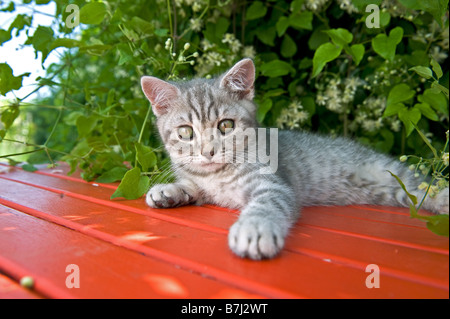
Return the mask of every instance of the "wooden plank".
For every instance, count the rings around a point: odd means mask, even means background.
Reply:
[[[303,215],[298,225],[314,227],[321,230],[353,236],[359,239],[363,238],[385,242],[391,241],[398,245],[405,245],[409,247],[429,249],[448,255],[448,240],[444,240],[427,230],[424,222],[408,218],[407,210],[400,208],[389,208],[389,211],[371,208],[357,207],[312,207],[304,210]],[[157,218],[168,220],[175,223],[186,224],[191,227],[226,233],[227,229],[237,217],[232,211],[207,207],[196,208],[196,215],[186,214],[192,208],[186,207],[176,209],[160,210],[143,209],[142,200],[117,202],[107,200],[113,190],[105,194],[105,189],[100,186],[94,187],[87,187],[88,183],[75,179],[76,183],[72,180],[66,185],[67,180],[61,182],[60,178],[52,176],[43,176],[26,172],[18,171],[8,175],[8,178],[70,196],[139,213],[149,214]],[[382,227],[379,222],[393,225],[395,231],[389,227]],[[379,234],[379,230],[386,230],[387,232]],[[401,226],[409,226],[416,229],[405,228]],[[373,214],[373,210],[378,211]],[[84,193],[80,195],[80,191]]]
[[[325,230],[331,224],[330,231],[336,230],[353,234],[366,235],[374,240],[378,238],[384,241],[391,239],[401,244],[402,240],[408,245],[415,244],[429,246],[437,245],[448,251],[448,241],[443,241],[437,236],[428,231],[422,232],[421,229],[426,229],[425,224],[421,221],[408,218],[404,215],[392,213],[386,211],[382,214],[351,207],[312,207],[303,211],[302,217],[300,221],[303,225],[309,225],[319,227]],[[74,179],[70,180],[41,174],[36,174],[20,171],[15,171],[8,174],[8,178],[26,183],[66,195],[111,206],[122,209],[131,210],[137,213],[145,213],[160,219],[183,224],[187,223],[191,227],[219,232],[227,230],[237,217],[231,210],[219,210],[209,207],[196,208],[197,213],[187,218],[186,213],[192,208],[184,207],[173,209],[157,210],[143,209],[142,200],[126,201],[110,201],[109,197],[115,190],[103,187],[94,183],[87,183],[83,181]],[[393,229],[389,227],[381,227],[375,222],[385,222],[392,225]],[[400,226],[417,226],[418,230],[405,228]],[[407,213],[407,208],[401,210]]]
[[[364,285],[366,273],[361,268],[365,262],[357,261],[351,261],[347,265],[324,258],[325,254],[312,253],[308,257],[308,249],[295,253],[288,250],[275,260],[258,263],[250,261],[238,259],[230,254],[226,248],[226,239],[224,234],[215,232],[203,233],[197,238],[194,234],[200,231],[194,229],[195,233],[185,225],[176,225],[185,228],[176,234],[187,234],[178,241],[173,238],[169,241],[151,240],[132,248],[154,254],[155,250],[148,249],[158,249],[158,258],[168,258],[167,254],[162,256],[160,251],[169,252],[174,256],[178,256],[178,261],[198,269],[199,265],[204,265],[205,273],[215,276],[226,282],[239,281],[257,290],[265,291],[270,296],[340,297],[345,296],[361,297],[412,296],[448,296],[448,285],[437,282],[433,278],[429,284],[423,282],[424,278],[402,278],[402,274],[387,274],[385,281],[391,283],[386,290],[369,290]],[[121,217],[114,215],[111,208],[99,207],[90,202],[86,212],[78,207],[86,204],[83,199],[66,196],[61,198],[59,194],[37,189],[27,189],[27,185],[20,185],[23,190],[22,197],[17,192],[11,191],[4,197],[4,201],[8,206],[12,203],[25,203],[36,208],[63,219],[57,221],[63,223],[69,221],[85,225],[79,231],[94,230],[108,233],[110,240],[124,235],[124,228],[117,234],[110,226],[115,224],[111,217],[118,218],[123,221],[129,218],[134,221],[124,227],[130,232],[126,236],[132,235],[131,231],[141,235],[149,232],[149,228],[142,230],[143,220],[135,221],[136,216],[146,219],[148,226],[157,220],[151,216],[132,214],[128,211],[119,210]],[[192,251],[185,242],[192,237],[191,245],[201,245],[202,250],[192,255]],[[3,179],[3,189],[17,189],[13,182],[9,182]],[[158,226],[151,229],[161,229],[161,222],[166,227],[173,227],[174,223],[158,220]],[[32,194],[45,200],[34,200],[28,204],[26,194]],[[91,220],[96,214],[103,223],[102,225]],[[268,279],[266,273],[277,274],[283,269],[279,277],[270,276]],[[62,215],[55,206],[63,207],[66,212]],[[184,218],[190,218],[196,215],[197,207],[192,213]],[[174,234],[173,230],[168,229],[165,234]],[[66,213],[74,206],[77,210]],[[292,273],[299,274],[297,278],[293,278]],[[205,235],[208,241],[200,241]],[[247,268],[252,269],[249,277]],[[220,212],[220,218],[226,215]],[[140,208],[144,207],[141,199]],[[191,255],[185,254],[191,250]],[[323,286],[329,287],[324,291]],[[50,200],[52,205],[46,204]],[[315,289],[310,287],[323,287]],[[116,215],[118,210],[114,208]],[[147,238],[148,234],[142,237]],[[310,257],[315,254],[315,258]]]
[[[31,275],[35,280],[35,289],[48,297],[57,298],[200,298],[220,296],[235,297],[259,297],[259,296],[193,273],[188,270],[184,270],[174,265],[163,263],[152,258],[83,234],[65,227],[31,216],[10,208],[0,205],[0,224],[3,230],[0,234],[0,270],[16,278],[20,278],[25,275]],[[67,271],[67,266],[75,263],[79,268],[80,288],[68,288],[65,281],[73,271]]]

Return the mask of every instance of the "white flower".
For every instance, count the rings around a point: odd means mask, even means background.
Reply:
[[[328,0],[306,0],[305,4],[306,8],[312,11],[314,11],[316,12],[320,10]]]
[[[245,57],[252,58],[252,59],[256,56],[256,52],[253,46],[245,46],[243,50],[242,55]]]
[[[440,50],[442,49],[438,46],[434,46],[431,50],[430,56],[431,55],[438,63],[442,63],[448,56],[449,55],[445,52]]]
[[[447,152],[448,153],[444,153],[442,157],[442,159],[444,163],[445,166],[448,166],[449,164],[449,153]]]
[[[372,120],[367,120],[362,123],[362,125],[363,129],[369,132],[371,132],[375,131],[376,127],[376,121]]]
[[[333,97],[328,100],[326,107],[330,110],[335,112],[340,113],[343,111],[343,107],[341,103],[341,99],[337,97]]]
[[[299,112],[298,111],[296,118],[297,116],[298,121],[301,123],[302,123],[309,119],[309,112],[303,110]]]
[[[328,97],[321,93],[318,93],[316,97],[316,103],[319,105],[325,106],[328,99]]]
[[[401,128],[401,122],[398,120],[393,121],[390,125],[391,129],[395,132],[399,132]]]
[[[202,21],[199,19],[190,19],[190,27],[192,30],[197,32],[201,30],[202,26]]]
[[[199,12],[202,8],[202,4],[201,3],[196,1],[192,6],[192,10],[195,12]]]
[[[205,51],[206,51],[215,47],[215,44],[210,42],[209,40],[205,39],[204,38],[201,42],[201,46],[204,52]]]
[[[352,0],[337,0],[337,2],[341,5],[339,5],[341,9],[345,11],[350,14],[359,12],[358,11],[358,10],[353,4],[351,1]]]
[[[350,90],[356,90],[357,88],[358,87],[364,84],[364,80],[363,82],[360,78],[354,77],[350,77],[345,79],[345,86]]]
[[[216,52],[208,52],[205,56],[206,60],[211,64],[216,64],[214,65],[219,66],[226,61],[223,56]]]
[[[222,43],[228,43],[231,50],[231,51],[235,53],[239,51],[242,46],[242,45],[239,40],[236,39],[234,34],[228,33],[227,32],[224,36],[223,40],[222,38]]]

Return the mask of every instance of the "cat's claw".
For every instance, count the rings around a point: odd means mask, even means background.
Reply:
[[[184,189],[179,186],[175,184],[159,184],[152,187],[149,191],[146,196],[146,202],[150,207],[155,208],[170,208],[188,204],[192,199],[190,195],[184,191]]]
[[[229,248],[237,255],[241,257],[245,257],[257,260],[274,257],[280,252],[284,245],[284,240],[286,233],[281,227],[274,222],[258,216],[254,216],[250,217],[241,217],[230,229],[228,237]]]

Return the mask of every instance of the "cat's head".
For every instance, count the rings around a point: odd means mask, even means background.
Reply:
[[[141,84],[144,93],[151,103],[153,112],[157,118],[157,124],[160,135],[173,163],[181,165],[189,165],[189,168],[199,172],[220,170],[224,165],[230,162],[231,156],[238,157],[243,155],[236,154],[236,149],[243,145],[242,132],[256,128],[257,124],[255,118],[256,107],[252,101],[254,94],[255,67],[251,59],[243,59],[232,67],[229,71],[214,79],[196,79],[185,82],[167,82],[157,78],[149,76],[142,77]]]

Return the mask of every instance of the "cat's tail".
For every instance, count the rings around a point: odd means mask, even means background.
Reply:
[[[444,214],[449,215],[449,187],[448,187],[443,190],[441,190],[436,196],[432,197],[428,195],[423,204],[424,209],[428,210],[437,214]]]

